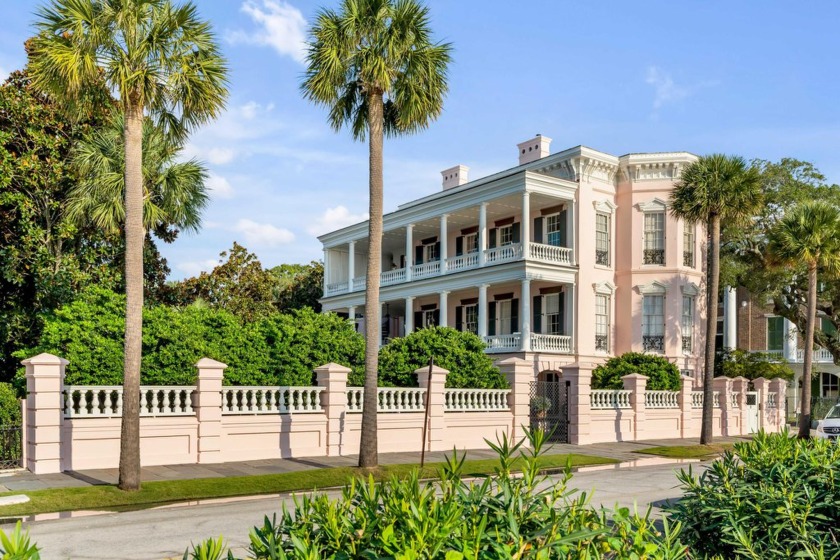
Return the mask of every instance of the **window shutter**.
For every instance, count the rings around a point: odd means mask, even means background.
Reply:
[[[419,329],[424,328],[423,321],[423,313],[419,311],[418,312],[414,312],[414,329],[415,331]]]
[[[463,245],[464,237],[459,235],[456,239],[455,248],[456,246],[456,256],[460,256],[463,255]]]
[[[559,215],[558,219],[559,235],[559,240],[560,246],[565,247],[567,246],[567,217],[568,211],[564,209]]]
[[[542,296],[533,296],[533,323],[532,332],[537,333],[542,333],[542,327],[541,323],[542,319]]]
[[[521,241],[520,228],[520,223],[514,223],[511,225],[512,231],[513,244],[514,243],[518,243]]]
[[[496,334],[496,302],[494,301],[488,303],[488,330],[487,328],[488,335],[493,336]]]
[[[422,246],[418,246],[416,247],[415,248],[415,259],[414,264],[423,264],[423,248]]]
[[[559,324],[559,333],[564,335],[566,334],[565,325],[565,298],[566,294],[567,293],[563,292],[558,295],[558,302]]]
[[[440,316],[441,310],[437,309],[433,311],[433,316],[434,326],[439,326],[440,324]]]
[[[401,269],[405,268],[406,262],[406,256],[404,255],[400,255],[400,267]]]
[[[434,260],[440,260],[441,254],[441,250],[440,252],[441,247],[441,243],[439,241],[435,243],[435,253],[438,257]]]
[[[496,246],[497,231],[495,228],[489,230],[489,248],[495,248]]]
[[[544,218],[540,217],[534,219],[534,223],[533,232],[534,242],[539,243],[543,243],[543,228]]]
[[[511,299],[511,326],[510,328],[511,332],[519,332],[519,316],[518,318],[519,310],[519,299]]]
[[[463,331],[463,306],[456,306],[455,313],[455,329],[458,331]]]

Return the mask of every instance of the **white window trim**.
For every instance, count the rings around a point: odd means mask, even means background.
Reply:
[[[666,295],[668,290],[666,285],[658,281],[654,280],[648,284],[635,286],[641,295]]]
[[[693,282],[690,282],[681,286],[681,291],[684,296],[688,296],[695,297],[699,295],[699,286]]]
[[[618,206],[609,200],[600,200],[596,201],[593,201],[593,205],[596,211],[605,214],[612,215]]]
[[[609,281],[603,282],[593,283],[593,288],[596,294],[601,295],[605,295],[612,296],[616,289],[616,285]]]
[[[655,198],[652,200],[638,203],[637,206],[642,212],[663,212],[667,211],[668,207],[667,201],[665,201],[659,198]]]

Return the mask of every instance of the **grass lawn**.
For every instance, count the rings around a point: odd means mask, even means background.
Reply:
[[[722,443],[722,444],[675,446],[665,446],[648,448],[636,451],[638,453],[654,455],[671,458],[700,459],[712,458],[719,455],[728,450],[732,449],[733,444],[729,443]]]
[[[25,494],[31,499],[29,503],[0,507],[0,518],[40,513],[80,510],[114,510],[149,507],[168,503],[204,499],[304,491],[342,486],[352,477],[367,477],[368,471],[347,467],[316,469],[297,472],[236,477],[144,482],[139,492],[124,492],[112,485],[49,489],[23,492],[8,492],[0,495]],[[614,459],[573,454],[542,455],[539,462],[543,468],[556,468],[567,465],[580,466],[617,463]],[[399,465],[384,465],[370,473],[378,480],[404,476],[420,465],[414,464]],[[466,476],[490,474],[498,463],[495,459],[465,461],[463,472]],[[427,463],[421,475],[425,478],[435,478],[442,463]]]

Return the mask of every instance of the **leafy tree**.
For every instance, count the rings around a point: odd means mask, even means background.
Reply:
[[[284,264],[271,269],[271,273],[278,279],[275,298],[277,308],[282,311],[287,311],[308,307],[317,312],[321,312],[321,305],[319,301],[323,293],[324,268],[322,263],[318,261],[312,261],[309,265],[289,264]]]
[[[432,42],[428,9],[414,0],[343,0],[339,11],[320,10],[310,32],[307,57],[307,67],[301,88],[306,98],[328,108],[330,125],[337,131],[347,126],[356,140],[369,140],[369,245],[366,278],[366,344],[364,406],[362,421],[359,466],[371,468],[378,464],[377,423],[377,387],[379,328],[379,299],[383,212],[383,134],[398,135],[412,133],[425,128],[440,115],[447,90],[446,72],[450,59],[451,45]]]
[[[716,332],[718,315],[718,301],[720,274],[721,223],[735,224],[746,222],[757,213],[762,201],[759,170],[755,167],[748,167],[743,158],[716,154],[700,157],[685,168],[671,195],[671,210],[673,215],[690,223],[704,223],[708,235],[706,296],[707,308],[706,343],[704,365],[704,398],[700,444],[712,443],[713,401],[713,381],[715,356],[715,337],[711,334]]]
[[[479,337],[471,333],[458,331],[447,327],[422,328],[404,337],[394,339],[381,349],[379,359],[380,377],[383,382],[397,386],[417,386],[415,371],[428,365],[429,357],[433,357],[435,365],[448,370],[446,387],[461,388],[504,388],[508,386],[506,379],[493,364],[492,360],[485,352],[485,345]]]
[[[758,352],[752,352],[739,349],[718,351],[716,358],[716,367],[715,376],[742,377],[752,380],[761,377],[767,379],[782,378],[788,380],[793,379],[793,372],[785,360],[780,360],[779,356]]]
[[[216,116],[223,107],[226,96],[226,67],[208,23],[200,20],[194,5],[189,2],[176,6],[169,0],[56,0],[40,10],[36,24],[38,34],[33,43],[32,80],[40,88],[77,104],[82,99],[88,87],[104,79],[117,98],[117,103],[125,119],[124,137],[125,165],[126,312],[124,390],[128,396],[139,391],[142,344],[144,201],[142,126],[147,112],[169,133],[181,139],[194,127]],[[119,487],[124,490],[137,490],[140,483],[139,401],[126,399],[123,411],[121,440]]]
[[[21,407],[17,392],[11,383],[0,383],[0,426],[20,425],[21,421]]]
[[[836,279],[837,275],[840,271],[840,210],[832,204],[822,201],[810,201],[797,206],[785,214],[771,230],[768,245],[770,256],[783,266],[804,263],[807,268],[808,289],[807,296],[807,310],[804,339],[803,382],[799,431],[799,438],[809,438],[811,426],[811,381],[815,325],[817,321],[817,301],[819,296],[817,282],[819,268],[825,274]]]
[[[647,390],[666,390],[675,391],[681,388],[682,380],[681,375],[677,367],[662,356],[633,352],[629,352],[619,356],[611,358],[605,363],[594,369],[592,375],[592,389],[623,389],[622,376],[636,373],[648,376],[647,386]]]

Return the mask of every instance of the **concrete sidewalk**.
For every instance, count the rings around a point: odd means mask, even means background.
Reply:
[[[356,466],[359,457],[352,455],[339,457],[318,457],[247,461],[216,464],[195,464],[143,467],[141,474],[142,481],[180,480],[206,478],[233,477],[282,473],[324,468]],[[57,474],[36,475],[24,470],[0,474],[0,492],[13,492],[55,488],[78,487],[95,485],[116,484],[118,479],[118,469],[99,469],[95,470],[74,471]],[[698,439],[669,439],[584,445],[556,444],[551,447],[547,454],[576,454],[610,458],[623,462],[641,459],[647,457],[636,452],[647,447],[693,445],[700,443]],[[381,452],[379,456],[380,464],[396,464],[419,463],[420,453],[395,453]],[[496,454],[488,448],[467,451],[467,458],[472,460],[496,458]],[[426,453],[426,463],[442,462],[451,451]],[[749,437],[715,437],[715,443],[725,443],[749,440]]]

